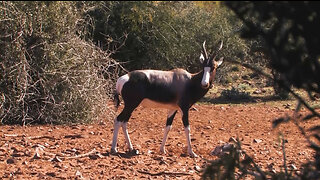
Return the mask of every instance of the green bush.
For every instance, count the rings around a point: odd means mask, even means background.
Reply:
[[[229,90],[227,89],[222,91],[220,97],[218,98],[225,99],[231,101],[236,101],[251,100],[251,98],[250,93],[242,91],[238,88],[232,87],[231,90]]]
[[[100,3],[87,13],[94,19],[94,26],[91,32],[94,42],[105,48],[121,43],[124,34],[128,34],[127,38],[123,47],[117,50],[113,57],[121,62],[125,62],[124,66],[129,70],[151,68],[167,70],[178,67],[184,68],[192,72],[200,70],[199,56],[200,56],[202,43],[206,40],[207,44],[207,50],[210,51],[215,47],[219,40],[224,40],[224,46],[219,56],[223,56],[227,59],[245,59],[248,54],[247,42],[240,39],[235,33],[241,26],[230,11],[223,6],[213,5],[211,9],[202,8],[193,2],[125,2],[106,2]]]

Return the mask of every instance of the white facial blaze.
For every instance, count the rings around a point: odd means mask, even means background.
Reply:
[[[201,85],[205,87],[208,86],[210,78],[210,72],[211,68],[209,67],[204,67],[204,72],[203,77],[201,83]]]

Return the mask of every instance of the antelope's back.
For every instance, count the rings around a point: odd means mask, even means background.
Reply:
[[[133,71],[127,74],[120,77],[117,82],[117,92],[123,96],[124,95],[130,96],[133,94],[138,97],[150,99],[150,100],[162,103],[176,103],[183,92],[186,84],[191,78],[191,74],[186,71],[182,69],[175,69],[171,71],[149,70],[139,70]]]

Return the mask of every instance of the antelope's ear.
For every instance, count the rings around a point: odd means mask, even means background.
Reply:
[[[217,62],[218,68],[223,62],[224,57],[221,57]]]
[[[200,57],[199,58],[200,62],[203,63],[205,59],[203,54],[201,53]]]

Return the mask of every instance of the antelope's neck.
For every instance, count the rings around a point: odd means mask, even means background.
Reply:
[[[192,75],[191,81],[192,81],[191,85],[190,90],[192,90],[193,98],[191,104],[192,104],[198,101],[199,100],[208,92],[209,88],[203,88],[201,84],[201,83],[203,76],[204,72],[203,70],[199,72]]]

